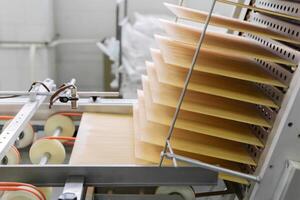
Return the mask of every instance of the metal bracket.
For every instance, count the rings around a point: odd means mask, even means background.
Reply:
[[[58,200],[83,200],[85,191],[84,184],[84,177],[80,176],[72,176],[68,178],[64,187],[62,194],[60,195]]]

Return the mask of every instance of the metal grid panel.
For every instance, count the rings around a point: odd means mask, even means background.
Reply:
[[[262,60],[256,59],[255,59],[258,64],[259,64],[272,75],[278,79],[286,85],[288,86],[290,84],[293,74],[293,73],[286,69],[275,63],[267,62]]]
[[[281,13],[286,14],[291,16],[300,17],[300,5],[296,3],[287,1],[269,0],[257,0],[255,4],[255,6],[259,8],[263,8],[269,10]]]
[[[268,27],[268,29],[270,29],[288,37],[299,41],[300,39],[300,27],[298,26],[285,21],[279,20],[265,15],[258,13],[251,12],[250,14],[249,21],[250,21],[254,24],[262,25]]]
[[[296,67],[296,65],[300,62],[300,53],[294,49],[286,45],[280,43],[274,40],[260,37],[253,34],[247,33],[243,35],[244,36],[255,40],[260,43],[275,54],[285,59],[294,63]]]

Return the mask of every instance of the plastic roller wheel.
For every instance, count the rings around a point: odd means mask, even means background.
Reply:
[[[48,153],[49,155],[50,153],[50,157],[47,164],[61,164],[64,162],[66,155],[65,149],[63,145],[60,141],[56,140],[41,139],[39,140],[38,140],[32,145],[30,149],[29,154],[30,159],[33,164],[39,164],[43,156]]]
[[[38,188],[42,193],[43,191],[43,193],[45,196],[47,200],[51,200],[52,195],[53,191],[53,188],[51,187],[40,187]]]
[[[36,190],[30,187],[22,186],[19,187],[30,191],[18,190],[20,191],[6,191],[1,198],[1,200],[3,199],[4,200],[39,200],[39,197],[41,197],[41,194]]]
[[[58,115],[54,115],[48,118],[48,120],[47,120],[44,128],[46,136],[53,136],[53,134],[57,128],[61,128],[61,131],[60,136],[72,137],[75,131],[75,126],[73,122],[69,117],[57,114]]]
[[[13,145],[5,156],[0,163],[2,165],[16,165],[20,163],[20,155],[18,150],[17,150]]]
[[[195,194],[193,189],[191,187],[187,186],[168,186],[160,186],[162,187],[158,187],[156,191],[156,194],[163,194],[176,195],[176,194],[181,196],[184,200],[196,200]]]
[[[35,134],[34,133],[33,127],[29,124],[28,123],[21,134],[20,134],[18,142],[16,142],[15,146],[18,148],[24,148],[30,145],[31,144],[32,144]],[[12,120],[7,121],[4,125],[3,128],[4,130],[9,124]]]

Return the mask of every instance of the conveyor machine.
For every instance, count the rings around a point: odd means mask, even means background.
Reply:
[[[51,197],[64,200],[73,199],[193,199],[217,196],[223,199],[245,199],[262,200],[284,199],[291,200],[299,198],[299,144],[300,132],[298,114],[300,110],[299,88],[300,84],[298,65],[300,60],[299,48],[300,38],[300,7],[297,2],[291,1],[259,0],[242,4],[227,0],[213,0],[210,12],[204,12],[183,6],[183,0],[178,5],[164,4],[176,17],[175,21],[161,21],[167,34],[163,36],[155,35],[158,49],[151,49],[152,61],[147,61],[147,75],[142,77],[142,90],[138,90],[138,100],[112,98],[117,93],[78,92],[74,79],[56,89],[52,80],[34,83],[28,92],[1,92],[0,113],[4,127],[0,137],[0,157],[3,165],[0,169],[0,189],[6,192],[0,193],[1,199],[50,199],[49,195],[50,188],[63,187],[63,191]],[[212,14],[216,1],[242,8],[238,19]],[[230,30],[233,34],[207,31],[208,25],[222,27]],[[184,24],[182,19],[204,24],[204,28]],[[19,163],[20,151],[23,158],[28,155],[31,165],[24,159]]]

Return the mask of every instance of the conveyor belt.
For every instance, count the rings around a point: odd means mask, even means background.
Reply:
[[[211,19],[210,24],[213,25],[230,29],[236,31],[246,32],[251,33],[256,35],[260,35],[268,38],[272,38],[278,40],[285,41],[291,43],[299,44],[300,42],[299,40],[290,39],[290,38],[286,36],[276,32],[270,29],[266,26],[262,26],[250,23],[250,22],[245,21],[241,21],[237,19],[227,17],[214,14],[213,15]],[[207,12],[197,10],[188,8],[186,7],[181,7],[176,5],[165,3],[166,7],[176,15],[177,17],[181,18],[198,22],[204,23],[208,14]]]
[[[202,49],[210,49],[215,52],[220,53],[230,56],[235,55],[242,58],[255,58],[270,62],[272,62],[289,65],[297,65],[297,64],[284,59],[271,52],[271,51],[264,47],[259,43],[254,40],[250,40],[243,37],[225,33],[219,33],[207,31],[205,37]],[[163,25],[164,29],[172,39],[181,42],[186,43],[194,47],[196,46],[202,32],[202,30],[197,28],[186,25],[176,23],[164,20],[161,21]],[[172,40],[161,36],[155,36],[159,39],[161,38],[167,40],[167,39]],[[245,60],[244,65],[248,64]]]
[[[134,153],[135,149],[134,144],[134,131],[133,124],[132,115],[116,114],[107,114],[103,113],[99,114],[93,113],[84,113],[82,116],[80,125],[70,160],[70,164],[106,165],[125,164],[136,164],[145,163],[136,159]]]

